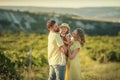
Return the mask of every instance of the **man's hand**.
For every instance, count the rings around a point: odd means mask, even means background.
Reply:
[[[67,54],[67,47],[66,49],[65,45],[61,46],[60,47],[60,51],[65,54]]]

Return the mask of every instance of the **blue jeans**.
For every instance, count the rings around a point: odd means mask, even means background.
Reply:
[[[50,65],[49,76],[48,80],[64,80],[65,73],[66,67],[65,66],[57,65]]]

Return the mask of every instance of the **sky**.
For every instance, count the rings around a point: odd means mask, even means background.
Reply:
[[[88,7],[120,7],[120,0],[0,0],[0,6],[29,6],[44,7],[58,7],[69,8],[73,8]]]

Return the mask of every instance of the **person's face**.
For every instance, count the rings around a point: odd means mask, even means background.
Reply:
[[[66,34],[68,30],[66,27],[61,27],[60,30],[61,33]]]
[[[59,32],[59,28],[57,23],[56,22],[53,26],[53,30],[56,32]]]
[[[77,30],[74,30],[72,33],[73,38],[77,39],[78,37]]]

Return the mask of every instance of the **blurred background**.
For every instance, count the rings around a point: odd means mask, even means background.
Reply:
[[[120,71],[120,4],[119,6],[120,0],[65,0],[60,0],[62,1],[54,0],[4,0],[0,0],[0,80],[47,80],[48,78],[49,67],[47,59],[47,39],[49,32],[46,27],[46,23],[48,19],[53,19],[57,21],[59,25],[64,22],[69,24],[71,29],[71,33],[75,28],[83,28],[85,31],[86,44],[85,45],[81,50],[79,54],[80,54],[80,61],[81,67],[80,65],[83,80],[120,80],[120,75],[119,77]]]

